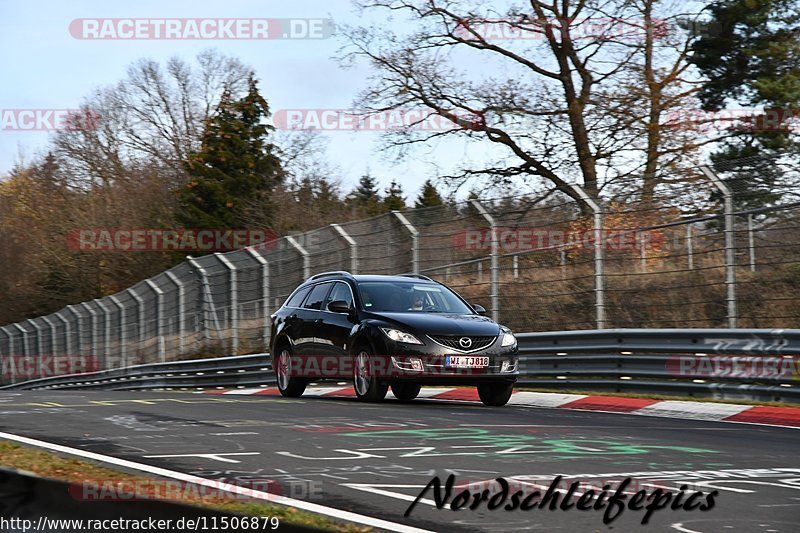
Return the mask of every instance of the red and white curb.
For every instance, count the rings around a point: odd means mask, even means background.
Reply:
[[[800,408],[790,407],[776,407],[707,402],[679,401],[621,397],[515,391],[508,405],[514,406],[597,411],[601,412],[711,421],[733,422],[777,426],[800,429]],[[417,399],[426,400],[448,400],[475,403],[480,402],[476,388],[423,388]],[[336,387],[315,387],[306,389],[302,397],[355,398],[353,387]],[[281,396],[276,386],[268,388],[258,388],[204,391],[205,394]],[[386,397],[394,398],[390,391]]]

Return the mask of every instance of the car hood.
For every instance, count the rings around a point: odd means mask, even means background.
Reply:
[[[438,335],[496,336],[500,334],[500,326],[490,318],[478,315],[447,314],[419,312],[421,313],[381,313],[377,316],[381,317],[397,324],[398,327],[416,330],[425,334]]]

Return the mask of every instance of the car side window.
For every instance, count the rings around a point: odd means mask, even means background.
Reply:
[[[328,303],[339,300],[347,302],[352,308],[352,303],[353,299],[352,292],[349,286],[345,283],[341,282],[336,282],[334,286],[327,299],[326,304],[326,309]]]
[[[323,305],[326,300],[326,296],[331,287],[332,283],[322,283],[314,287],[305,302],[302,308],[318,310],[323,309]]]
[[[310,290],[311,289],[307,287],[297,291],[289,298],[285,304],[285,307],[300,307],[303,300]]]

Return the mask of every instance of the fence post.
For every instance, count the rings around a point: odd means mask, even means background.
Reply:
[[[177,289],[178,299],[178,318],[177,331],[179,346],[179,355],[183,355],[185,351],[185,341],[184,332],[186,328],[185,295],[185,285],[173,272],[168,270],[164,273],[175,285]]]
[[[97,321],[97,315],[96,311],[91,308],[87,302],[81,302],[80,304],[83,308],[87,310],[90,316],[90,339],[91,349],[90,355],[95,358],[97,358],[97,341],[96,336],[98,328]]]
[[[31,354],[30,347],[28,344],[28,334],[27,330],[20,325],[18,321],[10,325],[14,326],[22,335],[22,355],[29,358]]]
[[[65,309],[72,313],[76,320],[75,343],[74,347],[75,349],[75,355],[83,355],[82,328],[83,321],[81,315],[74,309],[73,305],[67,305]]]
[[[595,267],[595,276],[596,318],[597,329],[604,329],[606,325],[604,274],[604,259],[605,239],[603,233],[603,215],[602,210],[598,203],[584,191],[584,189],[577,184],[572,184],[572,188],[576,191],[583,201],[592,209],[594,216],[594,245]]]
[[[239,339],[238,326],[239,309],[238,308],[238,294],[237,271],[236,267],[221,253],[215,253],[214,255],[226,268],[229,272],[229,283],[230,289],[231,307],[229,323],[232,331],[231,344],[231,350],[233,354],[238,354]]]
[[[36,330],[37,352],[37,361],[38,377],[45,377],[43,374],[43,355],[42,332],[41,328],[37,323],[32,320],[26,321]]]
[[[641,272],[647,272],[647,259],[646,248],[647,240],[645,237],[643,232],[639,231],[636,235],[638,242],[639,240],[640,254],[640,268]]]
[[[519,256],[517,255],[513,255],[512,257],[512,261],[513,277],[518,279],[519,275]]]
[[[6,366],[10,375],[11,384],[16,383],[16,362],[18,358],[15,359],[14,348],[14,342],[12,334],[6,329],[6,326],[3,327],[0,327],[0,331],[2,331],[6,336],[8,340],[8,353],[7,355],[9,359],[8,363]]]
[[[490,239],[491,243],[490,256],[490,291],[491,313],[493,320],[499,321],[499,241],[497,232],[496,221],[484,208],[476,198],[469,201],[484,219],[489,223],[491,235]]]
[[[392,212],[410,234],[412,241],[412,273],[419,274],[419,232],[400,211],[394,210]]]
[[[64,311],[63,309],[55,313],[55,316],[61,320],[64,325],[65,350],[70,357],[77,355],[77,353],[72,342],[71,330],[69,322],[65,317],[60,314]]]
[[[700,169],[703,174],[710,179],[723,195],[724,201],[725,243],[725,251],[727,299],[728,328],[737,328],[737,315],[735,257],[735,227],[733,192],[716,173],[713,172],[709,166],[701,166]]]
[[[213,304],[213,300],[211,294],[208,280],[208,276],[204,268],[191,256],[187,256],[187,261],[199,274],[201,278],[202,291],[203,297],[201,307],[201,315],[203,318],[203,324],[202,324],[206,348],[210,345],[211,338],[209,329],[206,324],[207,321],[205,317],[206,309],[206,298],[208,298],[208,303],[211,307],[211,315],[219,337],[221,332],[215,306]]]
[[[358,268],[358,261],[357,242],[338,224],[333,224],[329,225],[348,243],[350,249],[351,255],[351,264],[350,269],[352,274],[357,274]]]
[[[27,339],[27,332],[19,323],[15,323],[11,325],[22,333],[22,354],[24,358],[30,357],[30,353],[28,344]],[[19,374],[18,367],[15,373]]]
[[[98,308],[102,310],[104,329],[104,356],[106,361],[105,364],[106,368],[114,368],[111,364],[111,354],[110,347],[111,329],[110,325],[111,317],[111,311],[103,304],[102,299],[96,299],[95,301]]]
[[[126,290],[137,303],[138,317],[138,338],[139,352],[143,353],[145,338],[145,317],[144,300],[136,293],[134,288],[130,288]]]
[[[690,223],[688,223],[686,229],[686,242],[687,252],[688,270],[694,270],[693,247],[693,225]]]
[[[311,276],[310,261],[309,253],[291,236],[285,236],[287,242],[296,250],[300,253],[303,263],[304,280],[309,278]]]
[[[165,343],[163,327],[164,318],[164,293],[150,278],[144,281],[156,295],[157,310],[156,329],[156,336],[158,344],[159,360],[161,363],[166,362]]]
[[[271,326],[269,308],[270,286],[269,279],[269,263],[254,247],[247,247],[246,250],[262,267],[262,311],[264,319],[263,341],[265,351],[268,350],[271,332],[269,327]]]
[[[0,332],[4,334],[6,337],[6,341],[7,341],[5,345],[7,349],[5,350],[4,350],[2,345],[0,345],[0,358],[5,354],[6,356],[11,355],[10,340],[11,340],[10,335],[6,332],[4,327],[0,327]]]
[[[46,316],[42,316],[41,318],[43,322],[49,326],[50,332],[51,352],[51,356],[56,356],[56,332],[54,323]]]
[[[116,296],[110,296],[109,299],[116,305],[120,312],[120,333],[119,337],[120,341],[119,349],[120,355],[120,367],[128,366],[127,363],[127,341],[125,333],[126,327],[125,321],[126,317],[125,308]]]
[[[756,270],[755,243],[754,242],[754,233],[753,214],[749,212],[748,217],[748,242],[749,248],[750,270],[753,272],[757,271]]]

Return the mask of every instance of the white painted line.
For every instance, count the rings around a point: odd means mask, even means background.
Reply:
[[[715,403],[711,402],[667,401],[663,401],[647,406],[632,412],[632,414],[654,416],[669,417],[700,420],[720,420],[740,413],[752,407],[748,405]]]
[[[423,399],[431,398],[433,396],[447,392],[449,392],[456,389],[450,388],[445,389],[443,388],[424,388],[420,390],[418,398]]]
[[[197,485],[250,497],[315,513],[346,521],[401,533],[434,533],[434,532],[351,512],[248,488],[216,481],[158,467],[56,444],[4,432],[0,432],[0,438],[79,457],[148,473],[157,476],[174,479]]]
[[[702,533],[704,532],[689,529],[685,527],[684,527],[682,523],[675,523],[671,525],[672,528],[682,533]]]
[[[260,455],[260,452],[237,452],[235,453],[229,453],[189,454],[154,455],[145,455],[144,458],[178,458],[195,457],[229,463],[241,463],[241,461],[230,459],[224,456],[241,456],[246,455],[250,456],[255,455]]]
[[[267,389],[261,388],[245,388],[243,389],[237,389],[229,390],[222,393],[225,395],[251,395]]]
[[[392,488],[412,488],[421,489],[425,487],[425,485],[410,485],[364,484],[341,484],[340,486],[351,488],[357,490],[364,491],[372,494],[376,494],[405,501],[409,501],[413,502],[417,497],[413,495],[406,494],[399,492],[389,491],[377,487]],[[436,505],[435,501],[425,498],[420,498],[419,502],[435,507]]]
[[[306,396],[322,396],[329,393],[342,391],[351,389],[348,387],[344,387],[339,386],[335,387],[318,387],[307,389],[306,390],[303,395]]]
[[[556,407],[588,397],[586,395],[545,393],[521,391],[514,394],[509,401],[509,405],[517,405],[541,407]]]

